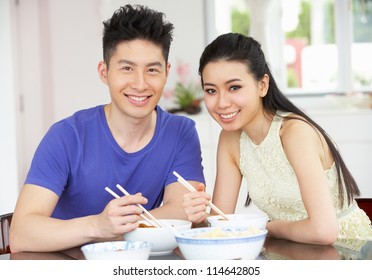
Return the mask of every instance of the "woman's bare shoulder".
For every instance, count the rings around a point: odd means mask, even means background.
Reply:
[[[221,130],[219,137],[219,142],[225,144],[230,145],[234,145],[239,144],[240,139],[241,135],[241,130],[235,131],[231,131]]]
[[[225,153],[230,155],[230,157],[235,159],[236,161],[239,157],[240,147],[240,137],[242,132],[240,130],[236,131],[231,131],[221,130],[221,134],[220,132],[218,147],[219,153]]]
[[[308,135],[311,134],[315,135],[319,133],[318,132],[316,128],[303,117],[295,114],[291,114],[284,118],[280,132],[281,136],[281,137],[296,136],[300,136],[304,133]]]

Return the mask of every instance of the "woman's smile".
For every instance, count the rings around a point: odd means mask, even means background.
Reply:
[[[222,121],[227,122],[233,121],[236,117],[239,114],[240,110],[236,110],[238,111],[227,113],[218,113],[218,114],[222,120]]]

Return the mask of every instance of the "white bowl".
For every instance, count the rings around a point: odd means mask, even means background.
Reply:
[[[233,227],[229,228],[205,227],[207,228],[197,228],[181,232],[176,234],[176,239],[180,250],[185,259],[190,260],[229,260],[238,259],[253,260],[258,257],[262,249],[267,233],[267,229],[256,229],[260,233],[252,233],[244,227],[242,228]],[[217,232],[222,233],[228,237],[215,236],[217,237],[200,237],[203,235],[213,235]]]
[[[228,214],[226,215],[229,220],[227,220],[223,219],[220,215],[207,217],[207,221],[210,227],[249,227],[253,226],[260,229],[265,229],[268,221],[268,216],[264,213],[246,213],[244,214]]]
[[[152,246],[152,243],[143,241],[112,241],[110,242],[103,242],[88,244],[81,247],[82,252],[87,260],[105,260],[103,259],[111,260],[115,259],[126,260],[148,260]]]
[[[156,227],[146,228],[138,228],[135,230],[124,234],[123,236],[124,240],[131,241],[140,240],[147,241],[153,243],[153,246],[150,255],[153,256],[157,256],[169,254],[178,246],[175,237],[175,233],[190,229],[193,224],[189,221],[185,220],[169,219],[158,219],[159,222],[167,226],[168,227],[154,228]],[[139,221],[144,224],[149,225],[149,223],[145,221]]]

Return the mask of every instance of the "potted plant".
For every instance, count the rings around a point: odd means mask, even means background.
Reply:
[[[200,105],[202,100],[199,95],[200,91],[199,87],[195,84],[191,83],[186,84],[186,85],[178,81],[175,87],[175,103],[179,105],[181,111],[185,111],[186,113],[193,114],[200,113],[201,109]]]
[[[177,82],[174,89],[174,103],[178,105],[178,108],[168,110],[169,112],[174,113],[181,112],[185,112],[189,114],[198,114],[201,110],[201,100],[202,102],[201,93],[201,88],[197,83],[188,81],[186,77],[189,73],[188,68],[188,64],[180,63],[178,66],[177,71],[180,78],[180,81]]]

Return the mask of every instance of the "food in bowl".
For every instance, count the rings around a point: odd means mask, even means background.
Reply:
[[[267,233],[267,229],[259,229],[254,227],[247,229],[247,227],[224,227],[222,228],[210,227],[204,228],[196,228],[176,233],[176,240],[180,250],[185,259],[190,260],[218,260],[239,259],[252,260],[258,257],[262,249]]]
[[[155,228],[155,226],[142,223],[140,223],[138,227],[141,228]]]
[[[209,238],[228,237],[248,236],[249,236],[261,233],[263,231],[253,226],[245,230],[239,230],[235,231],[227,230],[223,230],[220,228],[214,228],[213,230],[200,233],[194,236],[194,237],[203,238]]]
[[[209,225],[209,226],[214,227],[248,227],[247,228],[252,226],[256,227],[260,229],[265,229],[268,221],[268,217],[267,214],[263,213],[246,213],[242,214],[228,214],[226,215],[229,220],[225,220],[221,215],[211,216],[207,217],[207,221]]]
[[[135,230],[124,234],[123,236],[124,240],[130,241],[141,240],[153,243],[153,246],[150,255],[153,256],[157,256],[169,254],[178,246],[175,237],[175,233],[190,229],[191,229],[192,224],[190,221],[177,219],[157,219],[164,227],[157,228],[152,226],[146,221],[140,221],[140,224],[144,224],[150,227],[139,227]]]
[[[152,243],[144,241],[112,241],[110,242],[101,242],[88,244],[81,247],[82,252],[87,260],[105,260],[103,259],[112,260],[128,260],[146,260],[149,258],[152,246]]]

